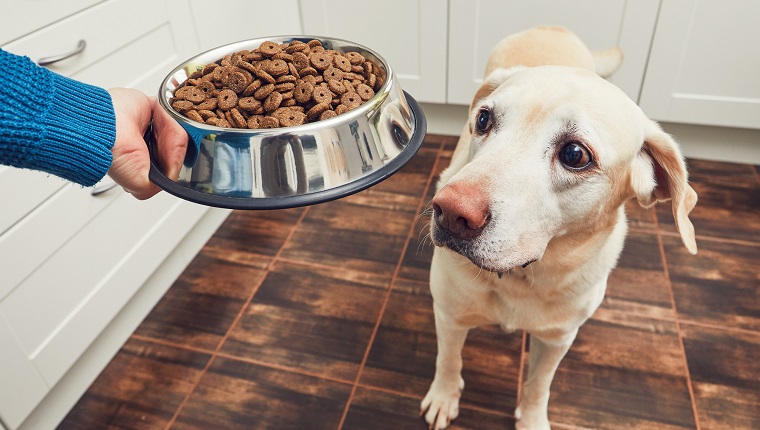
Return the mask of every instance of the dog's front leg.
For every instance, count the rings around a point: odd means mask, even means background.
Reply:
[[[450,321],[446,317],[438,308],[434,306],[438,350],[437,355],[435,377],[428,392],[421,403],[421,414],[425,412],[425,418],[431,429],[435,430],[444,429],[452,420],[458,416],[459,408],[459,400],[464,386],[464,382],[461,376],[462,364],[461,352],[468,332],[468,328],[463,328]]]
[[[530,350],[528,376],[523,388],[521,401],[514,414],[518,420],[517,430],[546,430],[550,429],[548,417],[548,404],[550,393],[550,386],[560,362],[569,349],[577,334],[577,329],[570,332],[559,334],[530,334]]]

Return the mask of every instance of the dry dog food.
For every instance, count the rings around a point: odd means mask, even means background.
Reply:
[[[341,52],[325,49],[319,39],[306,42],[295,40],[287,44],[264,41],[257,49],[235,52],[216,62],[198,68],[174,92],[170,105],[177,111],[195,121],[222,127],[251,129],[289,127],[334,117],[357,107],[372,98],[385,81],[385,71],[358,52]]]

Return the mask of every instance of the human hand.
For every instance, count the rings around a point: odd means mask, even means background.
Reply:
[[[113,180],[136,198],[141,200],[148,199],[161,190],[149,180],[150,156],[144,137],[144,133],[152,118],[157,142],[157,157],[162,172],[170,179],[177,179],[186,152],[187,138],[184,129],[165,112],[159,105],[156,98],[147,96],[138,90],[125,88],[108,89],[113,101],[116,120],[116,139],[112,149],[113,160],[108,174]]]

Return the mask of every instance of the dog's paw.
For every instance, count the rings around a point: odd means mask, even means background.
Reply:
[[[458,416],[459,410],[459,401],[464,385],[464,381],[460,376],[458,384],[445,384],[434,381],[421,404],[420,416],[424,414],[425,419],[431,430],[438,430],[445,429],[450,423],[454,419]]]
[[[517,419],[516,430],[551,430],[550,424],[546,413],[536,413],[538,412],[527,407],[525,413],[523,411],[523,405],[519,405],[515,411],[515,418]]]

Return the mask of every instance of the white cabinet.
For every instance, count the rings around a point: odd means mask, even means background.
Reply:
[[[399,78],[401,87],[420,102],[446,103],[447,25],[447,2],[443,0],[391,0],[372,2],[358,2],[350,0],[299,0],[304,33],[316,36],[327,36],[349,40],[364,45],[384,57]]]
[[[562,25],[576,33],[592,50],[620,47],[624,53],[624,62],[611,81],[623,89],[633,100],[637,100],[656,19],[659,0],[583,0],[570,2],[559,0],[520,1],[516,0],[450,0],[449,24],[448,103],[469,105],[476,90],[481,85],[489,53],[493,46],[506,36],[538,25]]]
[[[5,202],[0,210],[0,424],[8,429],[49,427],[25,423],[40,403],[53,404],[49,394],[64,385],[70,388],[58,409],[43,407],[41,421],[58,422],[110,359],[110,355],[88,362],[89,378],[72,380],[68,372],[90,348],[98,348],[99,336],[153,277],[160,272],[167,257],[184,252],[191,256],[178,260],[186,264],[199,248],[178,250],[178,245],[191,235],[208,238],[218,225],[203,222],[213,211],[163,193],[143,203],[117,188],[95,196],[91,190],[39,172],[0,167],[0,194]],[[32,3],[46,9],[24,27],[32,2],[5,8],[0,23],[19,21],[0,31],[4,50],[36,59],[69,51],[82,39],[87,43],[83,52],[49,66],[55,72],[106,88],[118,86],[134,87],[154,96],[162,79],[175,65],[198,51],[193,20],[187,0],[123,0],[58,2],[41,0]],[[110,342],[123,343],[132,331],[110,331]],[[152,305],[140,308],[131,318],[137,322],[148,313]],[[165,291],[173,281],[166,278],[152,288]],[[202,222],[204,231],[195,231]]]
[[[647,114],[658,120],[685,123],[760,129],[760,26],[756,23],[760,17],[760,3],[754,0],[734,0],[730,2],[703,0],[663,0],[641,97],[640,105]]]
[[[196,25],[199,47],[203,51],[241,40],[272,36],[301,34],[300,18],[298,0],[279,0],[275,2],[268,0],[216,0],[212,2],[205,0],[189,0],[191,12]],[[212,12],[217,10],[226,11],[224,18],[218,17]]]

